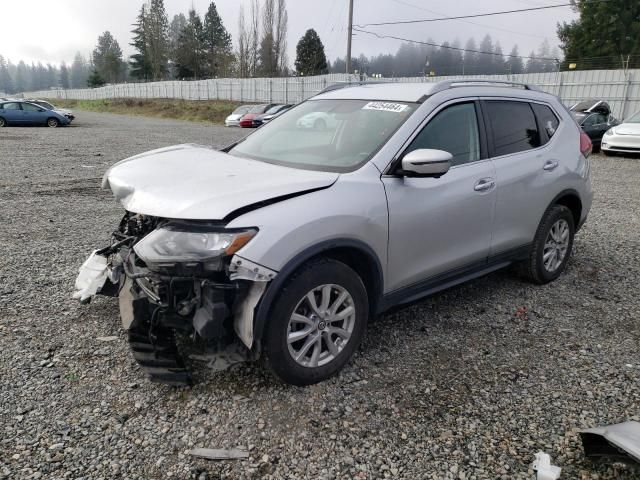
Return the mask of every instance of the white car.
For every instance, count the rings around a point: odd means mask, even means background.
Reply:
[[[301,128],[312,128],[317,130],[334,129],[337,125],[337,121],[334,115],[331,115],[324,112],[313,112],[304,116],[298,120],[296,125]]]
[[[640,112],[637,112],[623,123],[613,127],[604,134],[601,145],[601,151],[606,155],[610,155],[616,153],[640,153]]]
[[[243,116],[252,108],[252,105],[245,105],[239,107],[235,110],[225,120],[225,125],[228,127],[235,126],[239,126],[240,121]]]

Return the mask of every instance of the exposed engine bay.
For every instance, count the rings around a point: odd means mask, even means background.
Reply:
[[[268,283],[277,273],[233,254],[255,235],[254,229],[235,232],[224,229],[224,225],[213,222],[195,222],[170,220],[127,212],[112,237],[111,245],[94,253],[81,269],[76,286],[78,298],[87,302],[95,294],[119,297],[120,312],[123,325],[128,331],[130,344],[135,359],[148,373],[152,381],[177,385],[190,384],[192,379],[176,343],[176,335],[190,338],[204,352],[229,352],[230,345],[235,345],[234,356],[243,355],[247,359],[257,357],[260,352],[253,340],[253,312]]]

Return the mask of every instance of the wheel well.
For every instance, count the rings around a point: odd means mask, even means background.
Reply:
[[[354,270],[361,278],[367,291],[369,305],[370,315],[375,315],[382,291],[381,274],[378,267],[373,259],[368,254],[357,248],[353,247],[336,247],[322,252],[315,257],[319,257],[330,258],[342,262]]]
[[[575,228],[577,228],[580,223],[581,216],[582,206],[580,199],[574,194],[569,193],[558,198],[555,202],[555,204],[566,206],[572,213]]]

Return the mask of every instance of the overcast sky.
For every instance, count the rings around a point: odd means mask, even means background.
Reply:
[[[58,63],[64,60],[69,63],[78,50],[87,57],[94,47],[98,35],[107,30],[112,32],[127,56],[133,53],[129,44],[131,36],[130,29],[144,0],[2,0],[0,10],[4,19],[0,28],[0,54],[16,63],[20,60]],[[519,45],[521,55],[526,55],[547,38],[552,46],[557,45],[556,24],[576,17],[569,7],[467,20],[435,22],[424,24],[366,27],[376,32],[423,41],[430,37],[437,43],[459,39],[463,44],[472,35],[479,42],[487,32],[500,43],[507,54],[515,43]],[[354,24],[462,15],[525,8],[562,3],[555,0],[459,0],[446,2],[431,0],[355,0]],[[346,55],[348,0],[288,0],[289,26],[288,47],[290,64],[295,58],[295,44],[309,27],[318,31],[330,60]],[[380,39],[359,33],[354,37],[353,50],[354,57],[362,53],[368,56],[397,51],[400,42],[392,39]],[[216,5],[225,25],[232,34],[235,46],[240,3],[248,6],[249,0],[215,0]],[[179,12],[186,13],[192,5],[203,16],[211,0],[165,0],[165,5],[170,19]]]

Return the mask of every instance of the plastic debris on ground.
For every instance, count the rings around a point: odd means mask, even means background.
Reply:
[[[557,480],[560,476],[561,472],[561,468],[557,466],[551,465],[551,458],[549,454],[542,452],[538,452],[535,456],[535,460],[533,463],[533,468],[537,473],[536,480]]]
[[[197,448],[187,452],[188,455],[194,456],[206,459],[213,460],[221,460],[240,459],[244,459],[249,457],[249,452],[237,449],[217,449],[201,448]]]
[[[73,294],[73,299],[79,299],[81,303],[88,303],[97,293],[103,286],[108,276],[107,258],[98,254],[96,249],[89,257],[80,268],[78,276],[75,282],[75,291]]]

